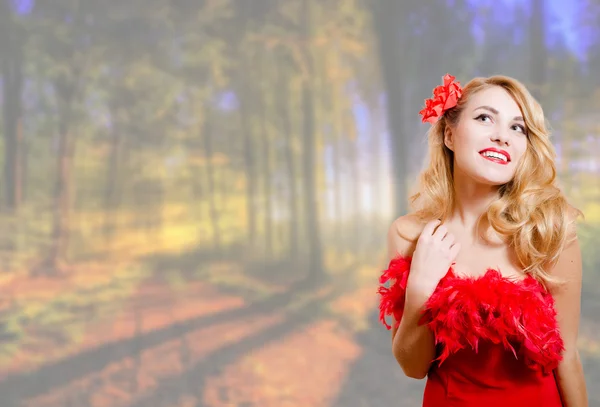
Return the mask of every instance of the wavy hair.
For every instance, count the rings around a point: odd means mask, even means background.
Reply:
[[[421,220],[440,219],[444,221],[452,212],[455,202],[453,182],[453,153],[444,143],[444,134],[447,126],[455,127],[471,95],[493,86],[500,86],[509,93],[521,109],[527,131],[528,143],[526,151],[518,165],[513,179],[499,188],[499,196],[478,219],[477,226],[482,238],[486,239],[486,233],[480,232],[491,227],[513,248],[524,272],[531,275],[547,287],[549,283],[559,283],[558,279],[549,272],[549,268],[556,262],[565,245],[576,238],[572,225],[582,212],[570,205],[556,183],[555,151],[550,139],[542,108],[521,82],[507,76],[498,75],[485,78],[474,78],[464,87],[462,96],[455,107],[447,111],[428,131],[429,165],[421,172],[416,192],[410,196],[410,205]]]

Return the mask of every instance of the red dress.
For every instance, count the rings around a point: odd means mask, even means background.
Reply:
[[[521,407],[561,407],[562,403],[553,372],[562,357],[564,348],[557,324],[553,298],[531,275],[520,281],[513,281],[504,277],[496,270],[490,268],[482,277],[458,277],[451,267],[427,302],[421,323],[427,324],[434,334],[437,350],[436,357],[428,373],[423,400],[423,407],[468,407],[475,406],[494,407],[498,406]],[[400,256],[392,260],[380,278],[380,320],[390,330],[384,316],[393,314],[398,325],[403,313],[405,291],[412,258]],[[392,280],[389,287],[383,286],[388,280]]]

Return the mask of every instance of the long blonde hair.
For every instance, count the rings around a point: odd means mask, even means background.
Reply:
[[[449,110],[433,125],[428,134],[429,150],[429,165],[420,175],[417,192],[410,196],[410,203],[417,216],[422,220],[439,219],[445,220],[452,212],[455,201],[453,183],[453,153],[444,143],[444,133],[447,126],[456,127],[466,104],[472,95],[491,86],[500,86],[510,94],[521,109],[528,133],[528,147],[517,168],[513,180],[499,187],[499,198],[493,202],[478,220],[478,228],[486,224],[495,230],[514,251],[525,273],[529,273],[546,286],[560,281],[549,273],[549,269],[556,261],[565,245],[575,237],[571,227],[582,212],[570,205],[556,183],[555,150],[550,140],[542,108],[521,82],[509,77],[498,75],[486,78],[474,78],[465,87],[456,107]]]

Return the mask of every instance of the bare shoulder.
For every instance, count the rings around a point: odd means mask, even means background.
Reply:
[[[388,231],[388,256],[391,258],[395,257],[399,255],[406,256],[411,256],[415,249],[417,241],[426,223],[413,214],[407,214],[395,219],[392,223]]]
[[[577,239],[577,222],[580,217],[584,218],[583,213],[578,209],[573,206],[569,205],[565,214],[566,224],[567,242],[572,242]]]
[[[559,253],[557,253],[550,266],[550,273],[553,277],[557,277],[560,283],[551,285],[550,287],[554,294],[557,295],[570,290],[574,292],[579,292],[582,281],[583,268],[581,251],[577,228],[577,221],[580,216],[583,217],[583,213],[576,208],[569,206],[564,214],[565,218],[565,239]],[[579,301],[577,296],[576,300]]]

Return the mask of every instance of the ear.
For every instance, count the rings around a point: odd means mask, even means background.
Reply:
[[[453,150],[453,134],[452,130],[450,126],[446,126],[446,127],[444,131],[444,143],[452,152]]]

